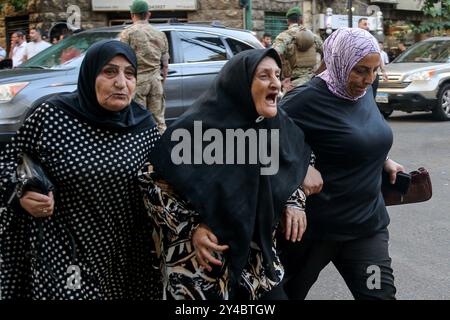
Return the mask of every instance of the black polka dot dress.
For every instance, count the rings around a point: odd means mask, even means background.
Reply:
[[[27,119],[15,138],[0,157],[0,190],[2,194],[0,206],[0,299],[13,299],[22,298],[31,299],[156,299],[160,298],[158,273],[154,268],[153,253],[152,228],[144,209],[142,195],[138,187],[137,178],[138,171],[146,161],[159,134],[156,127],[139,132],[118,132],[93,127],[67,114],[56,107],[44,104],[38,108],[32,116]],[[10,198],[14,187],[12,176],[16,169],[17,155],[22,150],[37,157],[55,185],[55,210],[52,217],[36,219],[19,207],[17,198]]]

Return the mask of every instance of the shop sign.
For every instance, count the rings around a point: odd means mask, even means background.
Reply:
[[[418,11],[422,11],[423,3],[424,5],[424,0],[398,0],[398,3],[396,9],[399,10]]]
[[[379,3],[394,4],[398,4],[400,0],[371,0],[370,3]]]
[[[197,0],[147,0],[149,7],[150,11],[186,11],[197,10]],[[129,11],[129,9],[134,0],[92,0],[92,5],[93,11]]]

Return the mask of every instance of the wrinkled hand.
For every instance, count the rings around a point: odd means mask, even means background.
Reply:
[[[54,208],[54,199],[53,192],[49,192],[48,196],[38,193],[28,191],[20,200],[20,204],[22,207],[24,209],[34,217],[39,218],[49,217],[53,214]]]
[[[287,207],[284,212],[284,218],[281,222],[281,227],[285,234],[285,239],[292,242],[301,241],[303,235],[306,230],[307,225],[307,221],[305,212],[297,208]]]
[[[210,272],[212,271],[212,267],[208,264],[211,263],[215,265],[222,266],[222,262],[214,257],[211,253],[215,251],[218,252],[222,252],[228,249],[230,247],[227,245],[219,245],[217,237],[213,234],[211,230],[204,224],[200,224],[194,232],[192,236],[192,241],[195,251],[196,258],[200,265]]]
[[[319,171],[313,167],[309,166],[304,180],[303,183],[302,187],[305,194],[307,196],[321,192],[323,185],[323,180]]]
[[[384,164],[384,168],[383,168],[385,172],[389,173],[389,179],[391,184],[395,184],[397,171],[398,172],[405,172],[405,170],[403,166],[394,161],[390,159],[388,159]]]

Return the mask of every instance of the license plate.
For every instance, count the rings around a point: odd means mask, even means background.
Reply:
[[[376,98],[376,102],[381,103],[387,103],[389,102],[389,98],[388,93],[377,93]]]

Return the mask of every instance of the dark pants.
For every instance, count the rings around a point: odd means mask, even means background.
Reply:
[[[346,241],[322,241],[305,239],[298,243],[279,241],[280,247],[280,258],[286,270],[286,274],[284,282],[284,288],[290,300],[305,299],[310,289],[316,281],[321,271],[332,261],[345,281],[353,296],[356,300],[365,299],[395,299],[396,289],[394,285],[394,277],[388,250],[389,232],[385,229],[369,237]]]
[[[278,284],[280,285],[275,286],[272,290],[263,295],[259,300],[265,301],[270,300],[288,300],[288,297],[285,292],[282,284]],[[236,294],[235,297],[231,300],[238,301],[250,301],[249,298],[249,294],[245,288],[240,287],[236,290]]]
[[[280,284],[272,289],[272,290],[264,295],[260,300],[288,300],[288,297],[285,292],[282,284]]]

